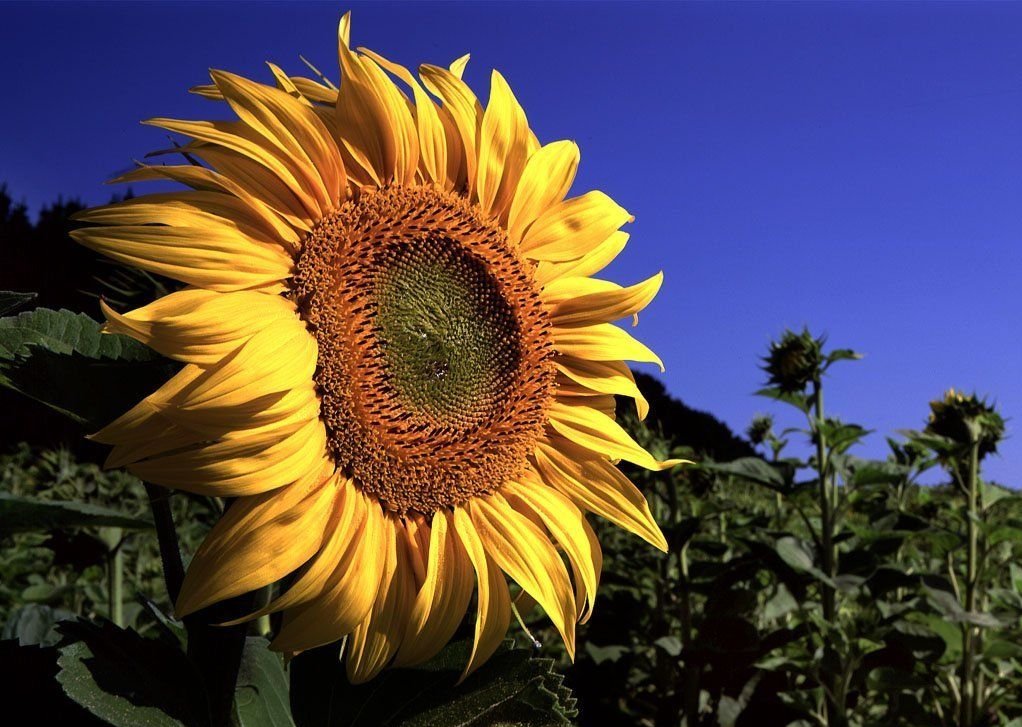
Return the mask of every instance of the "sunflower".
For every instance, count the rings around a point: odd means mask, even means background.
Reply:
[[[573,654],[575,624],[590,615],[600,575],[601,551],[586,514],[598,514],[665,550],[667,545],[641,493],[614,466],[619,459],[656,471],[677,463],[657,461],[615,422],[615,394],[634,398],[640,417],[649,409],[623,360],[660,363],[656,355],[613,322],[636,315],[659,291],[661,274],[627,288],[593,277],[623,249],[630,214],[600,191],[566,199],[580,158],[573,141],[539,144],[506,80],[494,71],[485,109],[462,79],[468,55],[445,68],[423,64],[419,76],[369,50],[349,48],[350,18],[345,14],[339,29],[340,85],[287,75],[271,63],[272,87],[218,70],[195,93],[228,103],[236,121],[149,120],[149,124],[190,137],[189,144],[168,151],[187,155],[187,165],[141,165],[118,181],[171,180],[191,189],[145,196],[85,211],[75,240],[120,262],[181,281],[182,289],[123,315],[103,304],[107,331],[131,336],[184,366],[167,383],[93,437],[112,446],[108,462],[168,488],[230,499],[230,506],[193,557],[175,608],[180,618],[216,602],[288,579],[289,586],[254,616],[283,611],[272,647],[291,654],[346,637],[346,668],[353,682],[367,681],[388,665],[423,663],[451,639],[475,597],[474,643],[466,675],[490,657],[508,630],[513,595],[540,604]]]

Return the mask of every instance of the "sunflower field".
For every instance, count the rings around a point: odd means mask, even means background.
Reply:
[[[739,437],[710,415],[688,409],[649,375],[636,377],[652,409],[644,423],[623,400],[618,415],[634,438],[657,457],[692,459],[694,464],[661,473],[628,468],[668,541],[666,554],[596,518],[593,526],[604,550],[598,607],[579,632],[574,663],[539,608],[520,608],[520,619],[488,663],[460,685],[457,681],[471,645],[471,623],[461,624],[451,644],[422,666],[392,669],[365,685],[351,685],[338,658],[340,644],[316,647],[285,662],[266,647],[279,624],[276,616],[230,628],[209,625],[219,617],[175,619],[169,590],[227,505],[221,498],[171,492],[118,470],[104,471],[97,463],[97,446],[76,438],[153,385],[170,365],[122,336],[100,336],[98,322],[82,313],[34,307],[31,294],[4,293],[1,329],[5,452],[0,459],[2,669],[7,699],[63,724],[216,725],[213,704],[227,704],[226,725],[444,725],[448,724],[719,725],[1021,725],[1022,570],[1019,566],[1022,500],[1012,489],[983,479],[982,464],[1005,432],[1001,416],[979,398],[952,392],[921,408],[889,442],[891,456],[879,462],[854,456],[865,429],[824,410],[824,388],[841,386],[840,366],[856,365],[852,350],[831,349],[808,333],[787,333],[766,352],[763,392],[768,408],[794,407],[806,419],[803,429],[777,432],[770,415],[758,415]],[[60,246],[63,237],[24,225],[22,240]],[[946,484],[926,487],[916,482],[926,470],[939,470]],[[39,423],[29,442],[15,442],[25,419]],[[135,280],[132,296],[152,289]]]
[[[219,70],[193,92],[218,104],[215,120],[152,119],[174,142],[114,181],[171,184],[175,191],[120,195],[101,207],[54,204],[33,224],[5,188],[0,189],[0,243],[17,253],[0,274],[0,687],[17,724],[219,727],[675,726],[1022,726],[1022,496],[983,473],[1006,433],[1005,418],[984,395],[948,389],[904,415],[904,429],[887,433],[887,458],[859,457],[870,424],[847,422],[826,403],[861,355],[814,330],[787,330],[747,361],[762,370],[761,413],[740,433],[673,397],[655,377],[631,366],[662,363],[626,326],[658,295],[662,273],[626,287],[597,276],[626,249],[632,215],[602,191],[570,195],[582,157],[574,141],[540,142],[508,82],[494,70],[485,106],[462,76],[469,57],[412,71],[352,42],[349,14],[338,29],[339,75],[292,76],[270,63],[268,84]]]

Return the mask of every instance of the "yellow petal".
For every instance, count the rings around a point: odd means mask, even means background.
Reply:
[[[296,431],[275,442],[273,435],[268,433],[260,437],[224,440],[149,459],[129,465],[128,469],[141,479],[175,489],[211,496],[234,497],[258,494],[294,482],[322,463],[327,456],[325,429],[318,419],[309,422]]]
[[[323,84],[308,78],[302,77],[291,76],[290,79],[295,87],[304,97],[313,102],[333,105],[336,104],[338,91]]]
[[[257,161],[243,154],[222,146],[210,143],[193,144],[188,147],[191,153],[201,158],[225,178],[229,179],[272,210],[296,230],[308,232],[320,218],[318,212],[311,212],[285,181]]]
[[[311,108],[311,103],[305,97],[292,80],[280,67],[273,63],[267,61],[267,65],[270,69],[274,77],[277,88],[297,100],[302,104]]]
[[[555,445],[548,442],[540,442],[535,451],[536,470],[545,482],[586,509],[637,535],[664,552],[668,550],[666,541],[650,511],[644,495],[609,461],[565,440],[560,440]]]
[[[586,277],[568,276],[559,278],[544,286],[540,294],[545,306],[551,311],[562,303],[584,295],[621,291],[622,287],[616,283],[598,278]]]
[[[605,194],[599,191],[592,191],[564,201],[551,207],[536,219],[526,232],[521,242],[522,253],[533,260],[559,262],[577,259],[592,251],[623,225],[633,219],[631,215]]]
[[[616,258],[626,245],[629,238],[629,234],[622,231],[616,231],[605,240],[589,252],[577,259],[560,262],[539,261],[535,275],[538,286],[547,287],[553,282],[563,277],[585,277],[590,276],[600,271]]]
[[[227,291],[259,288],[279,292],[283,290],[282,281],[291,275],[293,264],[290,256],[282,250],[257,244],[225,228],[180,227],[145,225],[126,225],[117,227],[89,227],[71,231],[70,236],[81,244],[122,263],[210,290]]]
[[[201,191],[217,191],[235,195],[268,231],[271,239],[275,239],[292,252],[299,248],[301,239],[292,226],[285,221],[281,215],[235,180],[205,167],[194,165],[184,165],[162,166],[145,165],[113,179],[110,183],[129,183],[143,181],[166,179],[181,183]]]
[[[504,78],[498,71],[492,71],[490,97],[482,119],[477,142],[478,147],[475,191],[481,212],[502,222],[507,219],[508,210],[528,158],[528,124],[525,114]]]
[[[300,201],[305,211],[315,219],[322,217],[324,212],[314,195],[309,194],[305,189],[303,182],[305,175],[298,171],[294,160],[270,146],[251,128],[242,122],[216,121],[191,121],[162,118],[153,118],[142,123],[186,135],[203,142],[222,147],[245,157],[256,163],[285,185],[288,191]],[[228,172],[214,164],[220,172]]]
[[[313,337],[297,319],[279,318],[267,321],[262,329],[254,335],[236,351],[201,374],[165,400],[176,408],[183,410],[209,409],[242,405],[273,394],[283,394],[311,382],[317,361],[317,344]]]
[[[116,225],[165,225],[177,227],[214,230],[223,235],[235,234],[243,241],[260,247],[269,246],[271,250],[283,245],[272,230],[262,225],[260,220],[252,215],[249,207],[235,196],[219,192],[199,191],[179,191],[169,193],[151,194],[85,210],[72,216],[74,220],[97,224]]]
[[[381,56],[361,47],[360,52],[400,79],[412,89],[415,97],[415,119],[418,135],[418,144],[421,167],[427,180],[447,189],[451,188],[448,183],[447,144],[445,131],[438,109],[414,76],[403,66],[389,61]]]
[[[512,242],[520,243],[528,227],[542,214],[554,204],[563,201],[574,179],[580,156],[577,144],[571,141],[555,141],[541,148],[529,157],[516,189],[508,217],[508,235]]]
[[[345,13],[340,22],[338,51],[342,74],[342,80],[337,102],[337,121],[344,147],[356,165],[365,173],[363,180],[372,182],[377,186],[393,181],[402,184],[413,184],[418,162],[418,140],[414,124],[404,98],[382,71],[371,59],[362,58],[349,50],[350,13]]]
[[[427,89],[442,101],[442,114],[456,130],[456,134],[447,133],[448,149],[448,157],[458,157],[463,164],[456,175],[451,175],[451,179],[464,179],[466,193],[471,193],[475,188],[477,161],[477,132],[483,112],[481,105],[475,95],[459,76],[451,71],[433,65],[422,65],[419,69],[420,77]]]
[[[549,406],[549,425],[562,436],[592,451],[602,454],[611,459],[622,459],[647,469],[657,471],[669,468],[679,464],[681,460],[670,460],[659,462],[643,448],[615,421],[604,413],[587,406],[569,404],[558,399]]]
[[[629,360],[639,362],[655,363],[664,371],[663,363],[656,354],[625,331],[609,322],[595,325],[579,327],[553,327],[552,331],[556,350],[564,355],[597,361]]]
[[[478,592],[477,597],[477,610],[472,651],[467,665],[461,676],[462,681],[485,662],[501,643],[509,627],[511,615],[511,602],[508,587],[504,576],[497,564],[490,558],[474,524],[465,509],[459,507],[454,509],[453,522],[456,535],[462,544],[476,574]]]
[[[470,59],[470,54],[465,54],[451,63],[449,67],[450,72],[460,80],[463,76],[464,71]]]
[[[662,284],[663,274],[658,273],[647,280],[632,286],[617,289],[575,294],[555,304],[550,313],[552,325],[561,327],[584,326],[616,321],[629,316],[633,316],[646,307],[657,294]],[[570,281],[594,280],[591,278],[563,278],[550,286],[578,287],[564,284]]]
[[[350,681],[355,684],[363,683],[374,677],[388,664],[400,647],[405,633],[415,593],[412,569],[404,542],[398,540],[394,520],[386,517],[387,559],[375,602],[368,615],[352,632],[347,643],[346,671]]]
[[[305,477],[281,490],[236,500],[208,534],[191,561],[175,607],[175,614],[179,619],[214,603],[272,584],[298,568],[317,552],[324,538],[324,531],[336,498],[338,483],[331,464],[325,462],[323,467],[313,470]]]
[[[597,393],[628,396],[634,399],[639,419],[644,421],[649,411],[648,403],[636,385],[633,375],[627,365],[620,361],[593,361],[566,356],[560,356],[555,359],[554,363],[558,371],[573,381]]]
[[[347,183],[339,151],[329,131],[309,105],[302,103],[284,91],[264,85],[224,71],[212,70],[211,77],[239,118],[263,138],[292,160],[293,167],[306,183],[304,188],[315,195],[324,213],[337,207],[344,196]]]
[[[114,445],[104,463],[104,468],[108,469],[121,467],[142,459],[196,444],[207,439],[205,435],[177,425],[163,417],[158,408],[144,400],[126,414],[90,438]]]
[[[351,522],[358,520],[359,527],[353,531],[347,524],[337,530],[339,542],[328,543],[321,552],[323,556],[315,561],[295,585],[271,606],[276,610],[299,602],[299,607],[286,610],[283,626],[270,647],[282,651],[300,651],[335,641],[352,632],[369,614],[388,575],[388,555],[394,548],[393,529],[388,524],[377,503],[366,500],[356,492],[357,509]]]
[[[282,297],[247,291],[219,293],[201,289],[187,289],[172,293],[146,306],[121,315],[101,301],[101,307],[108,322],[103,330],[130,336],[168,357],[181,361],[203,365],[209,365],[219,361],[245,343],[274,319],[297,319],[294,303]]]
[[[564,564],[545,534],[531,521],[516,511],[498,493],[488,497],[474,499],[466,506],[486,551],[507,575],[540,604],[561,635],[570,659],[574,657],[574,636],[575,607],[574,594]]]
[[[448,515],[441,510],[433,515],[428,551],[428,560],[424,581],[416,597],[403,643],[395,661],[395,665],[407,665],[425,662],[439,651],[453,636],[465,613],[471,598],[474,583],[469,559],[448,521]]]
[[[325,528],[325,538],[317,552],[302,569],[292,585],[283,593],[260,610],[236,622],[246,621],[265,614],[309,603],[323,593],[328,584],[334,584],[351,569],[358,552],[354,545],[365,539],[367,510],[365,498],[359,493],[350,479],[341,477],[336,498],[330,519]],[[351,619],[352,624],[357,623],[367,611],[375,595],[374,591],[364,597],[365,608]],[[292,617],[277,638],[289,630],[289,636],[295,634],[295,623]],[[325,609],[330,598],[325,597],[320,602]],[[316,619],[309,619],[308,624],[314,623]],[[287,645],[296,646],[298,641]],[[335,637],[319,643],[326,643]]]
[[[545,484],[526,477],[519,482],[509,483],[504,487],[509,503],[519,512],[535,514],[564,550],[575,575],[576,582],[581,584],[581,592],[584,597],[576,600],[576,618],[587,617],[591,614],[599,580],[597,563],[602,561],[598,543],[586,532],[584,516],[570,500]]]

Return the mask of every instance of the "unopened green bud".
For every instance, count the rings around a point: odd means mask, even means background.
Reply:
[[[819,377],[824,360],[822,350],[823,338],[815,339],[806,328],[800,335],[790,331],[785,331],[780,340],[772,343],[768,354],[764,360],[764,368],[769,376],[769,384],[777,387],[785,393],[795,393],[805,391],[808,385]]]
[[[772,415],[766,414],[758,414],[753,419],[746,431],[746,435],[754,445],[759,445],[765,442],[771,436],[774,422]]]
[[[931,411],[926,428],[927,432],[941,436],[963,445],[978,443],[980,458],[995,452],[1005,432],[1004,420],[994,407],[974,394],[966,395],[951,388],[942,399],[931,402],[930,407]]]

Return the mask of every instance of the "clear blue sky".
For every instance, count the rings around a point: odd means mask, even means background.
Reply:
[[[158,115],[200,118],[223,110],[184,92],[213,66],[268,79],[262,60],[274,60],[293,73],[302,70],[298,52],[335,74],[335,26],[342,9],[353,8],[353,40],[411,66],[423,61],[445,64],[468,50],[474,54],[466,78],[485,96],[489,68],[498,67],[509,79],[541,140],[576,138],[584,155],[576,190],[603,187],[636,215],[631,246],[610,272],[627,283],[665,269],[666,285],[637,330],[664,357],[669,390],[741,430],[754,412],[772,407],[750,395],[762,382],[756,359],[783,328],[807,325],[867,354],[865,361],[835,369],[828,396],[832,411],[878,430],[860,454],[883,455],[882,433],[923,424],[928,401],[950,385],[994,395],[1015,432],[1022,417],[1022,291],[1022,4],[771,3],[621,4],[288,4],[240,3],[0,4],[0,58],[6,71],[0,125],[0,177],[33,208],[62,194],[100,203],[111,194],[100,182],[167,140],[137,120]],[[988,476],[1022,486],[1022,438],[1014,436],[987,468]]]

